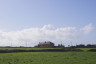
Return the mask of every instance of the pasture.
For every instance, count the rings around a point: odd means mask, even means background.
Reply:
[[[0,50],[35,50],[48,49],[62,49],[60,48],[26,48],[28,47],[24,48],[20,48],[18,47],[16,48],[12,47],[11,49],[11,47],[5,48],[7,47],[4,47],[0,48]]]
[[[16,53],[0,53],[0,64],[96,64],[96,52],[18,52]]]
[[[61,48],[18,48],[20,47],[14,48],[15,47],[12,48],[8,47],[10,48],[3,47],[1,48],[0,49],[1,50],[36,50],[49,49],[63,49]],[[91,49],[96,49],[96,48],[77,48],[75,49],[80,49],[84,51],[87,51]]]

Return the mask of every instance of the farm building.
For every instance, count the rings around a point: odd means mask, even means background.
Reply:
[[[54,48],[54,43],[53,43],[49,41],[44,41],[46,42],[39,42],[39,44],[35,47],[44,48]]]

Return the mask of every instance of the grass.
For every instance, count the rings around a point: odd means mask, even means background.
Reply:
[[[87,51],[91,49],[96,49],[96,48],[78,48],[76,49],[80,49],[84,51]]]
[[[0,53],[0,64],[96,64],[96,52],[25,52],[21,53],[19,52],[17,53]]]
[[[0,48],[0,50],[36,50],[47,49],[62,49],[60,48]]]
[[[80,49],[84,51],[84,52],[23,52],[9,53],[0,53],[0,64],[96,64],[96,52],[86,52],[86,51],[90,49],[95,49],[93,48],[78,48]],[[48,49],[55,49],[53,48],[0,48],[0,50],[12,50],[16,49],[21,50],[33,50]]]
[[[62,49],[60,48],[0,48],[0,50],[35,50],[48,49]],[[76,49],[80,49],[84,51],[87,51],[91,49],[96,49],[96,48],[78,48]]]

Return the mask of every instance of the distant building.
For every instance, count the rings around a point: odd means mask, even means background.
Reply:
[[[50,42],[51,41],[47,41],[43,42],[38,42],[40,43],[36,46],[34,47],[43,48],[54,48],[54,43]]]

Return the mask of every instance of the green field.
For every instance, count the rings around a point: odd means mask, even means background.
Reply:
[[[36,50],[47,49],[62,49],[60,48],[0,48],[0,50]]]
[[[35,50],[48,49],[63,49],[61,48],[0,48],[0,50]],[[87,51],[91,49],[96,49],[96,48],[77,48],[75,49],[80,49],[84,51]]]
[[[96,52],[19,52],[17,53],[0,53],[0,64],[96,64]]]
[[[84,51],[87,51],[91,49],[96,49],[96,48],[78,48],[76,49],[80,49]]]

